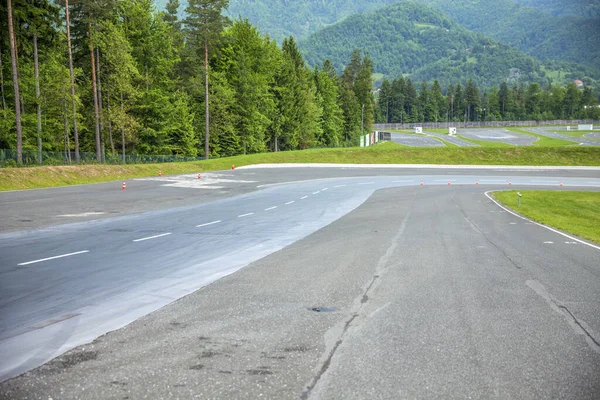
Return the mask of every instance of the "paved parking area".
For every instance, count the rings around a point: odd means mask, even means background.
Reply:
[[[457,134],[468,139],[492,142],[498,142],[505,143],[517,146],[528,146],[533,144],[537,139],[537,137],[520,134],[500,128],[494,129],[476,128],[478,129],[460,129]]]
[[[445,144],[439,140],[432,138],[418,135],[414,134],[392,133],[391,136],[392,142],[413,147],[445,147]]]
[[[480,145],[478,145],[474,143],[463,140],[454,136],[430,132],[425,132],[426,135],[436,137],[458,146],[463,147],[476,147]]]
[[[582,145],[595,146],[600,146],[600,142],[596,141],[596,140],[583,137],[575,137],[562,134],[555,132],[559,129],[550,127],[544,128],[529,128],[529,130],[537,134],[553,138],[565,140],[574,142]],[[565,131],[565,128],[560,128]]]

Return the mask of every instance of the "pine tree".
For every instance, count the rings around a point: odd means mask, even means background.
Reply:
[[[229,20],[222,15],[223,10],[228,8],[229,0],[189,0],[186,10],[188,16],[185,21],[188,38],[197,48],[202,50],[204,58],[205,96],[205,146],[204,155],[207,160],[210,154],[209,147],[210,112],[209,101],[209,49],[220,38],[220,34],[225,27],[229,24]]]

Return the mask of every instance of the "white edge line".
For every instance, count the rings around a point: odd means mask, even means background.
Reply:
[[[336,185],[338,186],[333,186],[336,188],[346,187],[346,185]]]
[[[162,234],[149,237],[147,237],[139,239],[133,240],[133,242],[139,242],[149,240],[166,236],[173,234],[171,233],[166,233]]]
[[[218,221],[215,221],[199,225],[195,226],[198,228],[207,226],[217,224],[223,221],[219,220],[216,220]]]
[[[285,204],[285,205],[289,205],[295,203],[295,201],[290,201],[286,203]]]
[[[308,198],[308,196],[304,196],[300,199],[302,200]]]
[[[600,246],[597,246],[577,238],[571,236],[560,231],[550,227],[527,218],[520,215],[503,206],[499,202],[494,199],[489,195],[494,191],[485,192],[485,195],[498,206],[508,212],[517,217],[534,224],[547,229],[570,239],[599,250],[600,250]]]
[[[56,259],[72,256],[80,254],[88,253],[89,251],[90,250],[85,250],[83,251],[75,252],[52,257],[44,258],[45,259],[36,260],[17,264],[19,265],[17,266],[23,266],[42,262],[51,260]]]
[[[324,188],[320,191],[327,191],[328,189],[329,188]]]
[[[269,211],[277,208],[277,206],[272,206],[274,207],[270,207],[264,210],[265,211]]]
[[[314,192],[311,194],[315,195],[320,193],[320,191],[316,191],[318,192]]]
[[[238,215],[238,218],[240,218],[252,215],[254,214],[252,211],[251,213],[241,214],[243,215]]]

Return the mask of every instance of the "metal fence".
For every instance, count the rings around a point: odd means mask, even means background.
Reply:
[[[75,152],[48,152],[44,151],[40,153],[38,150],[23,150],[22,155],[22,166],[34,166],[43,165],[48,166],[52,165],[56,166],[60,165],[81,164],[99,164],[96,158],[96,152],[80,152],[80,161],[75,162]],[[130,154],[126,155],[124,163],[122,155],[118,154],[104,154],[102,164],[109,164],[113,165],[124,164],[147,164],[162,163],[183,162],[204,160],[204,157],[190,157],[174,155],[152,155]],[[13,149],[0,149],[0,167],[17,167],[17,151]]]
[[[412,129],[416,127],[422,127],[426,129],[445,129],[450,127],[465,128],[496,127],[524,127],[547,126],[589,124],[600,125],[600,120],[552,120],[550,121],[490,121],[468,122],[450,122],[406,123],[374,124],[373,126],[374,130],[397,129]]]

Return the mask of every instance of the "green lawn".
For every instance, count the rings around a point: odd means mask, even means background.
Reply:
[[[493,197],[505,205],[525,216],[538,222],[595,242],[600,243],[600,192],[549,191],[522,191],[521,205],[518,206],[518,196],[516,191],[505,191],[503,192],[493,192]]]
[[[390,142],[366,148],[347,148],[325,149],[255,154],[203,161],[179,163],[124,165],[101,165],[59,166],[20,168],[0,168],[0,191],[50,187],[56,186],[103,182],[158,175],[159,170],[165,175],[230,169],[232,164],[236,166],[265,163],[338,163],[361,164],[412,164],[521,165],[600,166],[600,149],[589,147],[552,148],[530,147],[487,147],[467,148],[461,147],[423,148],[405,147]]]
[[[597,133],[600,131],[579,131],[575,130],[570,131],[562,130],[561,131],[557,131],[557,133],[572,137],[578,138],[582,138],[585,134],[592,133]],[[596,140],[600,140],[600,139],[587,137],[586,139]]]

